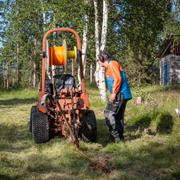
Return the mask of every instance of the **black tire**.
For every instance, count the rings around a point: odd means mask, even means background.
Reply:
[[[94,142],[96,141],[97,133],[97,124],[95,115],[93,111],[91,110],[89,110],[84,113],[83,114],[82,118],[81,119],[81,123],[82,125],[79,131],[79,136],[81,137],[83,141],[90,142]]]
[[[49,127],[48,116],[40,112],[35,112],[34,114],[33,112],[32,119],[32,134],[33,138],[36,143],[43,143],[48,141],[49,139]]]
[[[37,106],[32,106],[31,108],[30,115],[29,128],[30,133],[32,133],[32,117],[35,112],[37,112]]]

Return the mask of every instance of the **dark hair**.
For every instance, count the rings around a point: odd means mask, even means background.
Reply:
[[[102,62],[106,61],[104,60],[107,59],[110,57],[108,53],[106,51],[102,50],[100,50],[98,57],[98,59]]]

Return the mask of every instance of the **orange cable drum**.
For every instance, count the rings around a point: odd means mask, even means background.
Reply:
[[[51,47],[49,48],[50,58],[50,65],[62,66],[66,64],[67,58],[67,50],[66,43],[64,40],[63,45],[64,46],[57,46]]]

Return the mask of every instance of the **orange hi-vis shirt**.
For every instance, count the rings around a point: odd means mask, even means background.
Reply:
[[[107,78],[111,76],[112,78],[113,76],[114,82],[112,90],[112,93],[117,94],[119,91],[121,86],[122,80],[120,73],[120,70],[122,70],[122,67],[117,61],[111,60],[106,68],[106,76]]]

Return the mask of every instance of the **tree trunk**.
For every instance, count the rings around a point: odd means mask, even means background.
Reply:
[[[72,67],[71,65],[72,69],[72,75],[74,76],[75,75],[74,70],[74,61],[72,61]]]
[[[6,68],[4,63],[3,65],[3,88],[6,89],[6,79],[5,68]]]
[[[7,75],[6,79],[7,77],[6,81],[7,79],[6,84],[6,89],[9,89],[9,66],[7,64]]]
[[[106,43],[107,37],[106,39],[107,35],[108,23],[108,0],[104,0],[103,3],[103,20],[102,25],[101,40],[101,45],[100,50],[104,50],[106,45]]]
[[[85,12],[84,17],[84,22],[83,35],[82,50],[82,56],[83,72],[85,78],[86,68],[86,56],[87,52],[88,38],[88,27],[89,17],[87,13],[88,12]],[[78,68],[78,77],[79,85],[81,84],[80,75],[80,65]],[[90,2],[89,0],[84,0],[84,5],[87,6]]]
[[[16,74],[17,78],[17,84],[19,84],[19,45],[17,43],[17,48],[16,52],[17,50],[16,54],[17,52],[16,56],[17,70],[17,76]]]
[[[96,55],[96,60],[98,58],[99,50],[99,45],[100,47],[99,42],[100,44],[99,39],[99,21],[98,6],[98,0],[94,0],[94,4],[95,18],[95,41]],[[96,69],[99,69],[98,65],[97,64]]]
[[[42,26],[43,24],[43,31],[45,34],[46,28],[45,29],[46,22],[46,17],[45,13],[44,4],[43,0],[40,1],[41,5],[41,9],[43,13],[42,15],[43,21]]]
[[[98,59],[99,49],[99,42],[100,44],[99,39],[99,21],[98,6],[98,0],[94,0],[94,4],[95,20],[95,42],[96,56],[96,60]],[[101,97],[102,95],[100,89],[100,85],[99,70],[100,68],[98,63],[96,63],[95,79],[97,85],[100,92]]]
[[[83,36],[82,51],[82,61],[84,69],[83,72],[85,77],[86,69],[86,56],[87,52],[88,38],[88,29],[89,17],[87,13],[88,12],[85,12],[84,17],[84,23]],[[84,5],[87,6],[90,2],[89,0],[84,0]]]
[[[95,19],[95,37],[96,55],[96,59],[98,58],[99,50],[104,50],[104,49],[106,45],[107,28],[108,18],[108,1],[106,0],[103,1],[103,20],[102,24],[101,39],[101,46],[99,40],[100,40],[99,35],[99,23],[98,6],[98,0],[94,0]],[[101,97],[102,100],[105,101],[107,100],[106,92],[105,77],[105,68],[101,67],[100,67],[98,63],[96,63],[96,67],[95,78],[97,85],[98,86]]]
[[[36,58],[37,46],[37,42],[35,38],[34,41],[34,47],[33,58],[34,56],[33,60],[34,58],[33,65],[33,86],[35,89],[36,85],[36,80],[37,74],[36,76],[37,72],[37,65]]]
[[[93,71],[92,62],[90,65],[90,84],[92,84],[93,78]]]

